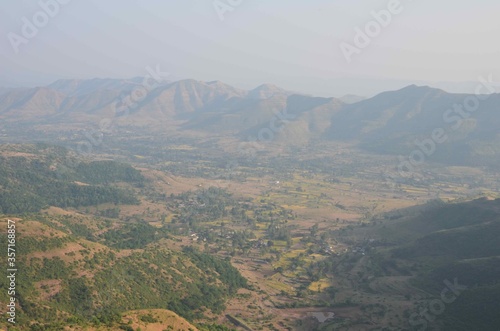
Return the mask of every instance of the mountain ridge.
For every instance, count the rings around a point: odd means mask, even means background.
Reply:
[[[333,143],[342,141],[375,153],[408,155],[418,147],[415,142],[429,139],[435,129],[443,129],[447,139],[428,157],[434,161],[461,164],[475,158],[478,163],[493,164],[499,160],[500,148],[500,137],[497,133],[500,119],[496,110],[500,104],[500,93],[481,96],[481,100],[475,95],[450,93],[427,86],[410,85],[398,90],[382,92],[373,97],[348,104],[337,98],[315,97],[285,90],[272,84],[262,84],[251,90],[243,90],[219,81],[206,82],[190,79],[159,83],[150,87],[142,86],[140,77],[130,79],[59,80],[44,87],[24,89],[3,89],[0,94],[0,120],[11,125],[28,125],[43,126],[44,132],[60,131],[63,124],[67,130],[96,126],[104,119],[113,119],[115,130],[146,131],[151,134],[159,134],[167,129],[170,135],[185,136],[224,137],[244,141],[250,137],[257,139],[270,139],[285,145],[305,145],[318,140]],[[466,112],[453,107],[460,105],[471,108],[464,102],[477,102],[477,111]]]

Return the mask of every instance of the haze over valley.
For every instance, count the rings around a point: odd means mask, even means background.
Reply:
[[[450,331],[495,331],[499,330],[500,284],[500,87],[496,61],[500,52],[493,40],[498,34],[497,3],[485,0],[479,6],[447,1],[437,4],[390,1],[348,3],[291,1],[284,6],[276,1],[260,2],[230,1],[167,3],[154,0],[141,2],[40,0],[6,4],[0,71],[0,214],[3,275],[0,282],[1,328],[8,330],[226,331],[230,330],[365,331],[437,330]]]

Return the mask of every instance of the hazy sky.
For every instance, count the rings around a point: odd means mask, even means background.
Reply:
[[[413,83],[442,82],[475,82],[478,76],[491,74],[500,79],[500,19],[500,0],[466,0],[401,0],[389,23],[377,30],[371,11],[387,10],[392,0],[278,0],[79,0],[59,0],[64,2],[52,17],[43,14],[42,3],[50,3],[56,0],[27,1],[18,0],[2,2],[0,24],[0,85],[45,84],[59,78],[128,77],[146,75],[145,67],[158,67],[173,74],[171,78],[193,78],[206,81],[219,80],[247,90],[263,83],[272,83],[284,88],[321,96],[340,96],[347,93],[370,95],[382,90],[397,88]],[[349,64],[340,49],[342,41],[354,47],[355,27],[363,29],[373,27],[370,44],[354,53]],[[40,26],[35,37],[22,31],[26,21],[32,23],[37,19]],[[11,45],[12,33],[24,39],[17,54]],[[214,3],[228,6],[222,20],[214,7]]]

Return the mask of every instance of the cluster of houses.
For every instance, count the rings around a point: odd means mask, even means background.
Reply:
[[[351,250],[353,251],[351,252],[355,253],[359,253],[363,255],[365,255],[366,251],[364,247],[357,246]]]
[[[333,246],[329,246],[331,245],[325,243],[321,248],[320,253],[328,255],[336,255],[335,250],[334,252]]]
[[[267,247],[272,246],[272,242],[261,238],[260,239],[256,239],[250,240],[252,243],[252,248],[257,248],[255,249],[263,248]]]

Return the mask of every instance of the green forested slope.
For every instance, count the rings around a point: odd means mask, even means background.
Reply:
[[[65,325],[116,325],[125,311],[140,309],[169,309],[191,320],[208,312],[220,313],[225,307],[225,300],[235,294],[238,289],[246,286],[246,281],[229,262],[187,247],[180,251],[166,248],[167,239],[158,236],[152,241],[141,242],[132,249],[118,249],[107,246],[108,241],[102,231],[111,231],[107,228],[95,228],[101,221],[80,216],[46,216],[34,214],[24,219],[17,219],[17,269],[23,271],[18,273],[16,295],[18,302],[18,324],[26,327],[36,320],[41,330],[53,330]],[[0,302],[7,302],[7,278],[0,279]],[[134,233],[137,238],[148,237],[149,227],[137,226]],[[87,224],[85,231],[76,230],[72,223]],[[1,235],[0,245],[6,246],[6,235]],[[87,240],[86,232],[91,232],[92,241]],[[111,224],[112,229],[123,225]],[[6,262],[2,255],[2,266]]]
[[[66,150],[61,148],[42,145],[4,145],[0,151],[0,213],[11,214],[15,213],[36,212],[48,206],[69,207],[88,206],[108,202],[118,204],[134,204],[139,202],[132,191],[118,188],[111,183],[126,182],[136,185],[141,185],[144,180],[140,172],[130,166],[112,161],[103,161],[85,162],[71,158]]]

